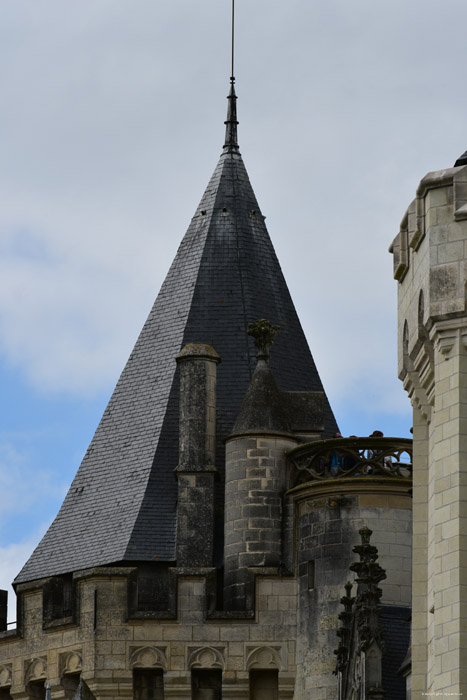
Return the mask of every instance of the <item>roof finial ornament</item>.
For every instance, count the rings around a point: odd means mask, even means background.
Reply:
[[[232,28],[231,51],[231,82],[235,82],[234,73],[234,40],[235,18],[235,0],[232,0]]]
[[[238,151],[237,128],[238,123],[237,119],[236,104],[237,96],[236,98],[234,83],[235,83],[234,70],[234,54],[235,0],[232,0],[232,26],[231,49],[231,66],[230,89],[228,97],[228,105],[227,120],[224,122],[226,126],[226,131],[224,147],[228,152]]]
[[[280,330],[279,326],[274,325],[267,319],[261,319],[253,323],[249,323],[247,333],[253,337],[255,345],[258,351],[257,353],[258,363],[261,361],[268,363],[270,354],[269,353],[271,347]]]

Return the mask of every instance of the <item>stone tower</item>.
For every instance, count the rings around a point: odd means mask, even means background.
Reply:
[[[231,81],[224,148],[216,168],[57,517],[16,579],[17,628],[7,630],[5,594],[0,594],[0,700],[104,698],[223,700],[334,700],[343,686],[334,674],[340,604],[362,528],[371,526],[388,579],[381,587],[388,623],[381,623],[391,658],[401,662],[408,644],[394,648],[393,621],[406,630],[410,592],[410,442],[391,438],[333,439],[337,425],[302,330],[238,148],[235,90]],[[383,661],[370,679],[385,700],[397,700],[401,685],[394,668]],[[367,698],[373,691],[363,677],[359,682]]]
[[[421,180],[414,200],[403,217],[399,233],[390,247],[394,261],[394,276],[398,283],[398,320],[399,374],[413,406],[414,468],[414,497],[412,665],[412,689],[414,693],[432,693],[460,695],[467,693],[467,638],[465,632],[467,621],[467,542],[465,538],[466,509],[467,426],[467,153],[452,168],[430,173]]]

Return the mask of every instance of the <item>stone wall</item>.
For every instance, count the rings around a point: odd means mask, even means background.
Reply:
[[[458,167],[428,174],[420,183],[416,198],[409,207],[401,223],[401,229],[391,248],[394,255],[394,273],[398,283],[399,375],[410,398],[414,411],[414,509],[412,661],[412,688],[414,693],[429,692],[467,694],[467,668],[462,660],[467,654],[467,640],[464,629],[467,624],[467,543],[466,535],[467,511],[467,329],[466,289],[467,281],[467,167]]]
[[[59,619],[54,626],[43,629],[42,581],[35,586],[24,585],[19,592],[23,600],[23,636],[3,633],[0,639],[0,688],[10,689],[11,696],[19,700],[32,697],[28,683],[49,681],[53,698],[66,698],[66,679],[80,673],[96,698],[133,698],[133,669],[162,669],[164,674],[165,698],[191,698],[191,669],[220,669],[222,673],[222,698],[248,698],[250,670],[276,670],[278,674],[278,699],[292,698],[295,674],[296,604],[296,581],[288,577],[256,577],[256,614],[253,620],[229,619],[228,615],[208,618],[206,596],[206,577],[178,575],[177,619],[169,620],[128,618],[128,581],[132,569],[96,569],[76,575],[77,595],[75,621],[64,625]]]
[[[349,568],[356,558],[351,548],[360,542],[359,530],[366,526],[373,530],[372,543],[378,547],[380,565],[386,570],[387,578],[381,585],[383,592],[382,602],[387,605],[410,606],[411,598],[411,501],[407,487],[393,485],[393,489],[372,476],[358,479],[306,484],[294,490],[298,524],[299,630],[297,653],[297,698],[311,700],[333,700],[338,697],[335,670],[336,631],[340,626],[338,616],[342,608],[340,600],[345,593],[344,588],[347,581],[353,581],[353,575]]]
[[[247,606],[249,578],[248,567],[274,567],[277,571],[283,562],[282,540],[283,520],[283,497],[287,484],[286,452],[297,445],[295,440],[277,436],[235,436],[227,441],[226,449],[225,552],[225,608],[232,610],[244,610]]]

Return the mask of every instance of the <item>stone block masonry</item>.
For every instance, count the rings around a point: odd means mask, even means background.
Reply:
[[[180,368],[179,463],[175,471],[178,481],[177,525],[177,566],[189,566],[208,567],[212,565],[213,557],[214,527],[214,480],[216,475],[215,460],[216,431],[215,426],[216,404],[216,366],[220,361],[220,357],[211,346],[199,343],[189,343],[176,358]]]
[[[278,571],[282,561],[282,501],[287,479],[286,452],[296,445],[296,441],[292,438],[265,436],[240,436],[229,439],[226,446],[226,499],[225,522],[225,608],[231,610],[245,610],[250,575],[248,571],[248,567],[273,567]]]
[[[402,220],[401,229],[392,246],[395,276],[398,281],[399,374],[413,406],[414,464],[413,618],[412,627],[412,692],[416,695],[424,692],[459,695],[467,695],[467,669],[464,660],[467,655],[467,548],[465,535],[467,520],[467,481],[465,477],[467,454],[467,167],[461,166],[427,174],[417,188],[417,196]]]
[[[178,577],[178,602],[175,620],[137,619],[129,618],[128,599],[128,580],[132,569],[109,569],[93,569],[79,575],[77,608],[79,612],[73,623],[58,624],[55,629],[43,630],[42,583],[26,584],[19,592],[23,600],[25,635],[0,636],[0,687],[17,700],[31,700],[30,683],[42,684],[46,680],[50,684],[52,700],[64,699],[71,682],[79,673],[98,700],[105,698],[133,698],[133,670],[139,669],[163,671],[165,697],[178,700],[191,697],[191,676],[194,669],[222,671],[222,698],[246,698],[249,692],[249,675],[253,669],[274,669],[278,674],[279,700],[292,700],[296,669],[295,665],[296,611],[297,607],[296,582],[290,578],[272,577],[258,577],[256,585],[257,620],[245,621],[232,619],[206,620],[206,585],[204,576],[188,575]]]

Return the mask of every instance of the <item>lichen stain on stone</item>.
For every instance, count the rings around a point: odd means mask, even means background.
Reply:
[[[457,265],[449,265],[435,268],[430,271],[430,289],[432,302],[433,301],[451,298],[456,295],[457,290],[458,274]]]

